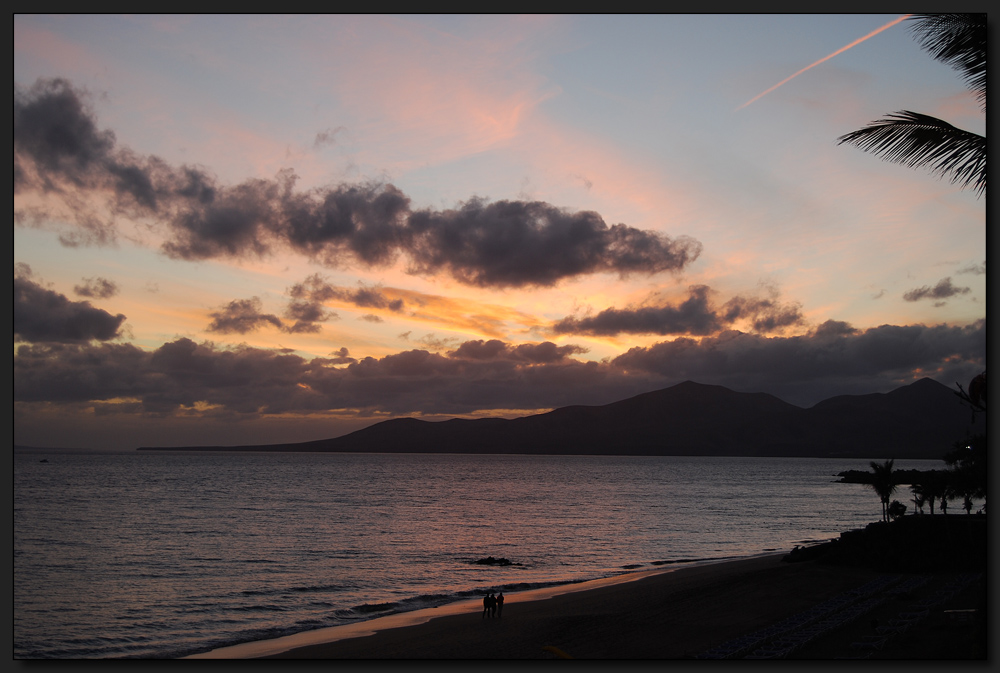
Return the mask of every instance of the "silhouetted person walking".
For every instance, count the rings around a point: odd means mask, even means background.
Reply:
[[[504,597],[502,591],[495,597],[497,617],[502,617],[502,612],[504,601]]]
[[[488,593],[483,600],[484,609],[483,611],[482,618],[485,618],[490,611],[490,602],[491,594]]]

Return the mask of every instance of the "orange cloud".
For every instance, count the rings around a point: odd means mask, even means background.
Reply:
[[[542,325],[543,321],[537,317],[512,307],[465,298],[439,296],[396,288],[381,288],[382,293],[389,299],[401,299],[405,306],[406,320],[442,327],[467,334],[470,338],[477,337],[508,339],[512,333],[522,332]]]

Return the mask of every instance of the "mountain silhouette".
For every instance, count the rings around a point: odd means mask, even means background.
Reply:
[[[331,452],[610,455],[744,456],[939,459],[970,434],[985,433],[985,419],[979,414],[973,424],[971,410],[962,406],[952,389],[926,378],[888,393],[837,396],[807,409],[792,405],[766,393],[739,393],[721,386],[686,382],[602,406],[568,406],[545,413],[517,418],[454,419],[434,422],[410,418],[387,420],[340,437],[303,443],[221,447],[183,447],[192,450],[319,451]],[[179,447],[154,447],[175,450]]]

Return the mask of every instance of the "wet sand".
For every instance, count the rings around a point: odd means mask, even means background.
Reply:
[[[765,628],[884,575],[872,569],[821,564],[814,561],[786,563],[777,555],[683,568],[664,573],[638,575],[639,579],[535,600],[537,592],[507,594],[502,618],[482,619],[481,603],[452,607],[452,613],[425,622],[370,632],[383,626],[370,622],[366,635],[251,656],[295,659],[692,659],[727,641]],[[937,573],[919,589],[886,598],[881,605],[848,624],[817,638],[794,653],[793,659],[835,659],[859,657],[878,659],[973,659],[985,657],[974,621],[964,619],[969,613],[948,613],[944,610],[983,608],[983,584],[972,583],[904,632],[891,636],[877,647],[859,649],[851,645],[875,634],[876,624],[885,625],[924,598],[934,595],[955,578],[955,573]]]

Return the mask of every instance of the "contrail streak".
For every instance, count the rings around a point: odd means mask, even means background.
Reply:
[[[868,39],[908,18],[911,14],[906,14],[894,20],[845,46],[825,57],[807,66],[756,96],[740,106],[735,110],[739,110],[753,103],[799,75],[816,66],[842,53]]]

